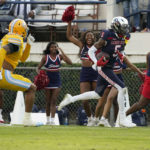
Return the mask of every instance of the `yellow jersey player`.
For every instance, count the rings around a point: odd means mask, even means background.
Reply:
[[[23,122],[24,126],[35,126],[37,125],[33,123],[31,119],[31,112],[34,101],[35,95],[36,87],[29,79],[17,74],[13,74],[14,70],[18,64],[19,61],[24,62],[25,62],[28,57],[30,53],[31,45],[34,41],[35,39],[31,35],[27,36],[28,30],[28,29],[27,25],[25,21],[21,19],[13,19],[9,25],[9,33],[7,34],[2,38],[0,52],[0,89],[5,89],[25,92],[25,114]],[[25,49],[23,47],[23,42],[26,37],[27,37],[27,41],[27,43]]]

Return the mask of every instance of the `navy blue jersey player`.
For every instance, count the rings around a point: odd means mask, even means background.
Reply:
[[[79,100],[92,99],[99,99],[103,94],[109,83],[108,83],[106,79],[110,78],[111,80],[111,84],[115,85],[118,88],[112,88],[113,93],[118,93],[118,99],[120,115],[120,124],[121,126],[130,127],[132,126],[132,122],[129,122],[126,117],[124,109],[124,99],[123,99],[125,91],[125,86],[124,84],[117,76],[113,71],[113,67],[117,57],[120,56],[118,57],[122,56],[117,54],[119,54],[124,50],[125,44],[125,38],[124,38],[129,32],[129,27],[128,22],[125,18],[121,17],[114,17],[111,24],[111,29],[102,31],[100,39],[90,48],[88,52],[89,56],[94,63],[94,65],[99,67],[105,76],[98,75],[97,82],[97,86],[95,91],[92,91],[81,94],[76,96],[72,96],[69,94],[67,94],[62,102],[60,103],[59,108],[60,109],[65,106],[71,103]],[[105,61],[104,57],[103,57],[98,60],[96,59],[95,54],[95,52],[99,49],[103,50],[102,51],[107,53],[110,57],[108,61]]]

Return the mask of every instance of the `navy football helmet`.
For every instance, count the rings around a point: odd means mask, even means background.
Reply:
[[[112,20],[111,24],[111,28],[118,34],[122,35],[123,36],[128,34],[129,32],[129,27],[128,20],[123,17],[119,16],[118,17],[114,17]]]

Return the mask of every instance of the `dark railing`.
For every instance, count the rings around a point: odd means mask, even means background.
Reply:
[[[104,0],[100,0],[102,1],[23,1],[25,2],[21,1],[7,1],[7,3],[14,4],[63,4],[61,5],[66,4],[84,4],[82,5],[87,4],[106,4],[108,3]]]
[[[137,14],[140,14],[144,12],[149,13],[150,13],[150,10],[141,10],[139,11],[135,12],[137,13],[132,13],[129,15],[124,17],[129,18]]]
[[[68,4],[75,4],[73,5],[80,4],[84,5],[87,4],[106,4],[108,3],[104,0],[102,1],[37,1],[39,2],[35,1],[24,1],[26,2],[20,1],[7,1],[7,3],[12,4],[23,4],[25,5],[24,14],[26,14],[27,8],[27,4],[59,4],[63,5]],[[27,19],[27,16],[24,16],[24,20],[27,22],[51,22],[55,23],[58,22],[62,22],[62,20],[52,20],[32,19],[34,20],[30,19]],[[75,20],[72,22],[87,23],[104,23],[107,21],[105,20]],[[4,20],[0,19],[0,22],[5,22],[3,21],[9,22],[12,20]]]

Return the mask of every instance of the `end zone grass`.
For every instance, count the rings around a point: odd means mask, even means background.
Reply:
[[[57,126],[53,127],[49,126],[33,127],[28,127],[16,126],[4,127],[0,126],[0,150],[150,150],[150,128],[148,127],[126,128],[110,128],[94,127],[72,126]]]

